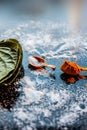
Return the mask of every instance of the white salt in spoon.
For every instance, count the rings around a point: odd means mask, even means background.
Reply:
[[[56,69],[56,66],[54,65],[47,64],[45,59],[39,56],[32,56],[28,58],[28,60],[30,67],[32,67],[34,69],[42,69],[44,67],[48,67],[54,70]]]

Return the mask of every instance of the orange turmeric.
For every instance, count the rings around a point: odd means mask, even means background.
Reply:
[[[73,77],[71,77],[67,79],[67,82],[70,83],[75,83],[76,81],[77,80]]]
[[[75,62],[71,62],[67,60],[65,60],[61,66],[60,68],[64,73],[75,76],[76,74],[77,76],[80,72],[81,71],[87,71],[87,68],[84,68],[80,66]]]

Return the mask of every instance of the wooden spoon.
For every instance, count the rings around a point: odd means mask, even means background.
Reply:
[[[33,56],[33,58],[35,58],[40,64],[41,62],[41,65],[37,65],[30,63],[29,64],[32,68],[37,69],[42,69],[44,67],[49,67],[54,70],[56,69],[56,66],[54,65],[47,64],[45,59],[39,56]]]
[[[80,66],[75,62],[71,62],[67,60],[65,60],[61,66],[60,68],[64,73],[75,76],[76,75],[77,75],[82,71],[87,71],[87,68],[82,67]]]

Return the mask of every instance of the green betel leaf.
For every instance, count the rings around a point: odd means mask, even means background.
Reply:
[[[0,80],[10,73],[13,69],[14,70],[17,60],[17,54],[16,53],[11,51],[12,50],[6,47],[5,49],[5,47],[3,48],[0,47]]]
[[[0,44],[0,84],[6,84],[4,83],[8,84],[9,82],[9,84],[13,82],[17,76],[21,67],[23,54],[22,48],[18,41],[15,39],[10,39],[6,41],[1,41]],[[9,80],[10,78],[10,82]]]

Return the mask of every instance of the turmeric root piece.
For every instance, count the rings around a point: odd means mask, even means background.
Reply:
[[[61,66],[60,68],[64,73],[75,76],[76,74],[77,76],[80,72],[81,71],[87,71],[87,68],[84,68],[80,66],[75,62],[71,62],[67,60],[65,60]]]
[[[60,77],[65,83],[69,84],[73,84],[77,82],[78,80],[82,79],[83,80],[87,80],[87,76],[83,75],[78,75],[80,74],[76,75],[73,75],[75,76],[64,73],[62,73],[60,76]]]

